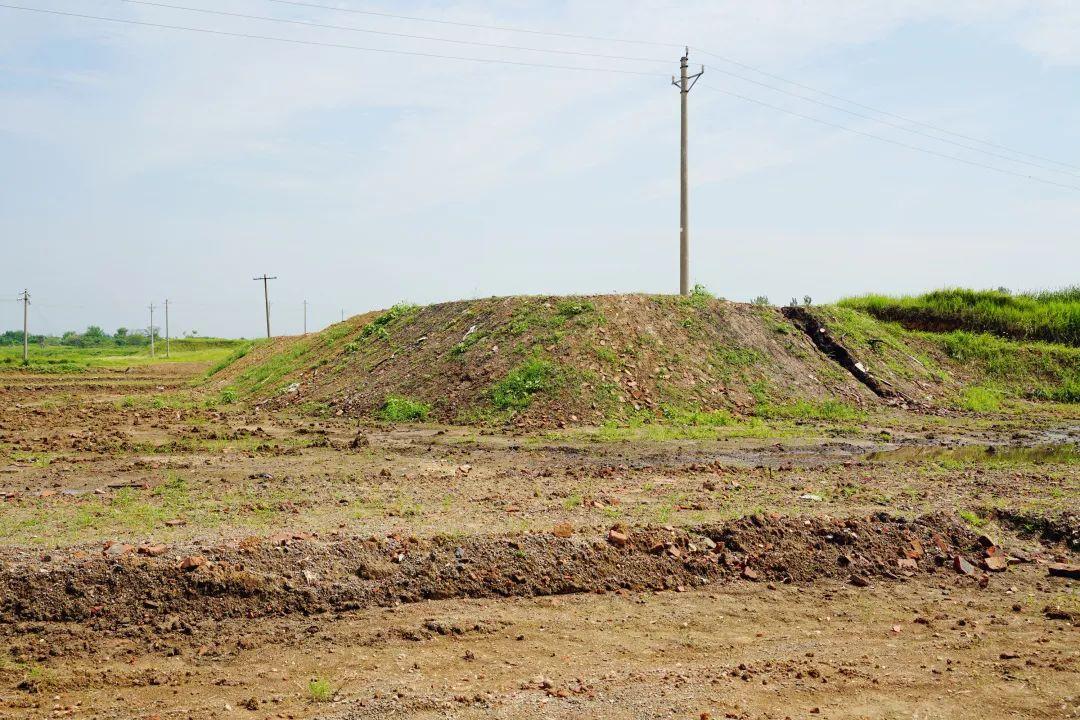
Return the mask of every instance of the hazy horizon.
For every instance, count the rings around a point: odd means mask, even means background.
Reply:
[[[173,333],[257,338],[264,333],[261,274],[277,275],[270,285],[274,334],[301,333],[304,300],[309,301],[309,330],[400,301],[423,303],[518,294],[673,293],[678,285],[678,94],[667,78],[678,70],[678,48],[540,36],[244,0],[184,5],[378,31],[639,58],[623,60],[478,47],[194,13],[113,0],[24,2],[27,7],[326,43],[648,73],[641,76],[383,54],[120,24],[0,8],[0,180],[0,224],[5,260],[0,266],[0,331],[22,327],[18,292],[30,289],[32,332],[147,327],[149,304],[171,299]],[[706,76],[690,96],[691,278],[717,295],[743,302],[764,294],[777,304],[809,294],[817,303],[869,292],[912,293],[949,286],[1027,290],[1063,288],[1080,280],[1080,6],[1062,2],[963,2],[947,7],[921,0],[866,7],[843,3],[570,3],[557,6],[477,2],[349,2],[341,6],[476,24],[689,44],[811,87],[960,135],[948,135],[784,82],[692,50],[691,65],[706,64]],[[735,77],[732,73],[849,110],[835,110]],[[752,99],[833,124],[829,126],[754,103]],[[834,125],[892,140],[883,143]]]

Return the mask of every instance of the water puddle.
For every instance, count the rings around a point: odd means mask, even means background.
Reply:
[[[869,453],[863,458],[870,461],[889,462],[925,461],[930,460],[966,462],[992,462],[1045,464],[1080,463],[1080,450],[1074,443],[1024,446],[964,445],[953,447],[905,446],[893,449]]]

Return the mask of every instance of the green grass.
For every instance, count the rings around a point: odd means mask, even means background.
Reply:
[[[309,697],[316,702],[329,702],[333,697],[335,692],[330,682],[324,678],[316,678],[309,681],[307,689]]]
[[[994,384],[1009,388],[1021,395],[1061,402],[1080,402],[1080,348],[1037,342],[1016,342],[984,334],[957,331],[939,335],[925,334],[928,338],[939,344],[948,356],[959,362],[976,367]]]
[[[956,405],[961,409],[973,412],[993,412],[1000,409],[1004,393],[998,389],[982,386],[972,386],[963,390]]]
[[[206,485],[197,490],[183,477],[171,474],[151,491],[123,487],[111,495],[102,496],[90,495],[73,498],[58,496],[43,499],[29,498],[8,504],[0,518],[0,542],[16,545],[59,546],[102,538],[139,537],[152,533],[165,537],[174,532],[183,533],[184,529],[172,530],[164,523],[171,520],[184,519],[189,527],[204,530],[215,530],[222,527],[264,529],[280,521],[283,504],[294,503],[302,499],[301,490],[285,488],[268,492],[252,485],[243,485],[224,492]]]
[[[765,402],[758,405],[754,413],[759,417],[769,419],[826,420],[854,420],[864,418],[864,413],[840,401],[833,399],[828,399],[820,402],[816,401],[799,400],[789,403],[779,403]]]
[[[0,371],[22,371],[46,374],[62,374],[83,372],[95,368],[129,367],[163,363],[192,362],[221,364],[239,349],[250,346],[250,341],[239,340],[201,339],[184,338],[171,341],[170,358],[165,358],[165,341],[158,343],[155,357],[151,357],[149,347],[91,347],[85,348],[49,345],[29,348],[28,366],[22,364],[22,346],[0,346]]]
[[[982,528],[988,521],[974,512],[966,510],[961,510],[957,512],[961,518],[970,525],[975,528]]]
[[[206,377],[208,378],[220,372],[248,354],[254,345],[254,342],[242,341],[229,355],[221,359],[207,372]]]
[[[551,389],[557,385],[559,373],[555,365],[548,361],[538,358],[533,358],[512,369],[505,378],[494,385],[491,390],[491,400],[495,407],[502,410],[522,410],[529,406],[535,394]]]
[[[1080,285],[1058,291],[1016,294],[995,290],[980,291],[961,289],[945,289],[917,296],[892,297],[880,295],[868,295],[842,300],[839,305],[864,311],[880,319],[899,322],[908,327],[939,332],[957,330],[986,333],[1026,341],[1034,340],[1080,346]]]
[[[398,303],[363,328],[360,334],[360,338],[365,338],[374,337],[382,339],[389,339],[389,334],[388,327],[397,320],[413,315],[419,310],[418,306],[405,303]]]
[[[427,419],[431,409],[427,404],[401,396],[388,396],[375,415],[380,419],[392,422],[421,422]]]

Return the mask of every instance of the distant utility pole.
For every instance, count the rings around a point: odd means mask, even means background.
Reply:
[[[154,313],[155,307],[152,303],[149,305],[150,319],[149,331],[150,341],[150,349],[152,359],[155,355],[154,328]]]
[[[341,313],[341,320],[343,323],[344,319],[344,311],[342,308]]]
[[[680,89],[681,101],[680,194],[680,295],[688,295],[690,291],[689,282],[689,229],[688,206],[688,94],[704,71],[703,65],[699,73],[688,75],[688,47],[680,61],[680,77],[678,81],[672,76],[672,84]]]
[[[303,303],[303,333],[305,337],[308,333],[307,328],[307,313],[308,301],[304,300]]]
[[[28,306],[30,302],[30,295],[27,289],[24,289],[19,299],[21,299],[24,305],[23,350],[23,363],[24,365],[28,364]]]
[[[170,342],[169,319],[169,305],[170,303],[169,299],[165,299],[164,305],[165,313],[166,350],[166,358],[170,358],[170,349],[171,351]]]
[[[278,278],[275,276],[267,276],[264,272],[264,276],[252,278],[257,281],[261,280],[264,285],[264,299],[266,323],[266,333],[268,340],[271,336],[270,323],[270,316],[268,296],[268,281],[276,279]]]

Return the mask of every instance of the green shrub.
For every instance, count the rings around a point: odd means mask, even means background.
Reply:
[[[553,387],[557,383],[558,372],[553,364],[542,359],[534,358],[513,369],[503,380],[494,385],[491,391],[492,402],[498,409],[511,409],[520,410],[528,407],[532,400],[533,395]]]
[[[377,416],[383,420],[395,422],[425,421],[430,412],[430,406],[422,402],[399,396],[388,396],[377,412]]]
[[[316,678],[308,682],[308,693],[311,699],[317,702],[328,702],[334,697],[334,690],[328,680],[324,678]]]
[[[418,309],[416,305],[403,303],[395,304],[389,311],[385,312],[363,328],[360,335],[361,338],[366,338],[373,335],[382,339],[388,339],[389,335],[386,327],[394,321],[400,318],[413,314]]]

